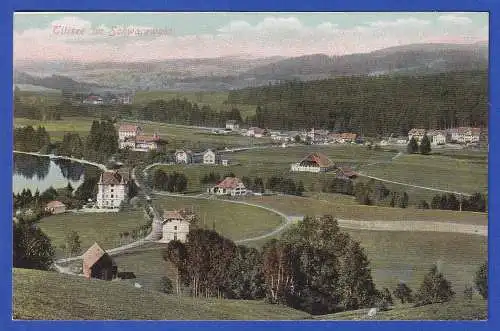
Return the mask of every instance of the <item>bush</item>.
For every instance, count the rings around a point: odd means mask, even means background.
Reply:
[[[397,287],[393,292],[394,297],[395,297],[400,300],[402,304],[406,303],[406,302],[410,303],[413,302],[413,298],[412,291],[404,282],[400,282]]]

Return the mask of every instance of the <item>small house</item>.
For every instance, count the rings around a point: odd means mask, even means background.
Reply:
[[[427,132],[427,136],[428,136],[432,145],[443,145],[446,143],[446,139],[447,135],[446,135],[445,131],[439,130],[431,130]]]
[[[83,254],[83,272],[84,276],[88,279],[94,278],[95,279],[107,280],[111,280],[117,277],[117,267],[116,263],[106,251],[100,247],[96,242]]]
[[[246,135],[249,136],[253,137],[260,138],[268,134],[266,129],[264,129],[256,127],[251,127],[246,131]]]
[[[66,212],[66,205],[63,203],[59,201],[51,201],[46,205],[45,210],[46,211],[52,214],[60,214]]]
[[[408,141],[410,141],[414,137],[418,144],[419,143],[425,135],[427,130],[423,129],[414,128],[410,130],[408,134]]]
[[[208,193],[218,195],[223,195],[238,196],[247,194],[246,188],[243,183],[239,178],[233,177],[227,177],[213,187],[208,189]]]
[[[184,210],[175,210],[173,211],[165,211],[163,215],[162,226],[162,237],[161,242],[169,242],[173,240],[178,240],[182,242],[186,242],[190,227],[190,221],[196,216],[191,213]]]
[[[225,128],[228,129],[233,130],[231,131],[237,130],[239,129],[239,125],[237,121],[235,120],[227,120],[226,123]]]
[[[188,150],[177,150],[175,153],[175,157],[176,163],[181,164],[187,164],[192,163],[193,155],[192,151]]]
[[[216,152],[210,149],[207,149],[203,154],[203,164],[219,164],[220,162],[220,155]]]

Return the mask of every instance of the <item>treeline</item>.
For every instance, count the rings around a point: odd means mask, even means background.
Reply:
[[[375,77],[361,76],[341,77],[333,79],[303,82],[297,81],[284,84],[229,91],[228,104],[248,104],[257,106],[256,115],[248,119],[255,126],[277,129],[302,129],[311,127],[355,132],[367,136],[388,135],[386,134],[406,135],[411,128],[416,127],[442,129],[461,126],[469,126],[486,127],[488,122],[488,71],[469,71],[465,72],[451,72],[419,76],[379,76]]]
[[[153,174],[151,182],[153,189],[164,191],[173,192],[183,192],[187,190],[188,184],[188,179],[184,174],[175,172],[169,174],[158,168]]]
[[[435,195],[432,200],[430,205],[424,200],[420,201],[418,207],[422,209],[430,209],[453,210],[457,211],[460,210],[465,211],[482,212],[486,212],[487,208],[487,196],[483,194],[479,193],[475,193],[468,198],[466,197],[458,198],[455,194],[446,193],[448,194]]]
[[[47,148],[50,144],[50,136],[44,127],[39,126],[36,130],[31,126],[25,126],[27,127],[14,128],[14,149],[16,150],[28,152],[38,152],[43,148]]]

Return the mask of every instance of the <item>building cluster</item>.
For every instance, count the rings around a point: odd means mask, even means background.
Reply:
[[[96,105],[111,104],[132,104],[132,100],[133,100],[132,96],[129,94],[122,94],[105,97],[102,96],[97,94],[90,94],[81,102],[84,104]]]
[[[194,164],[199,163],[207,165],[222,165],[226,166],[229,165],[229,160],[222,158],[221,154],[217,151],[212,149],[208,149],[203,152],[199,153],[194,153],[193,151],[181,149],[176,151],[174,155],[175,163],[180,164]]]
[[[445,130],[428,130],[424,129],[416,128],[411,129],[408,134],[408,141],[410,141],[413,137],[419,144],[426,134],[432,145],[443,145],[447,143],[464,144],[470,144],[479,143],[484,132],[482,132],[481,128],[463,127],[458,127]]]
[[[119,144],[119,149],[130,149],[136,151],[143,151],[145,152],[153,150],[160,150],[166,145],[166,141],[162,139],[159,135],[155,133],[151,136],[143,134],[142,128],[136,125],[127,124],[123,124],[118,128]]]

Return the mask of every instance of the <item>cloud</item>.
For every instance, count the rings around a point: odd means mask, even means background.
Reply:
[[[334,22],[326,21],[311,25],[307,25],[296,16],[283,17],[269,16],[252,24],[243,20],[230,21],[213,33],[182,35],[175,35],[173,31],[164,30],[152,31],[151,27],[126,25],[119,27],[123,31],[129,31],[133,33],[116,33],[117,26],[94,26],[89,22],[73,16],[69,16],[53,22],[43,29],[32,29],[14,33],[14,58],[28,60],[44,59],[50,60],[103,61],[118,61],[123,62],[157,60],[173,58],[194,58],[232,56],[236,55],[258,57],[281,55],[286,56],[298,56],[306,54],[322,53],[330,55],[339,55],[351,53],[367,52],[382,48],[413,43],[432,42],[444,38],[458,42],[468,42],[487,39],[487,29],[462,26],[451,29],[448,24],[436,28],[429,21],[410,17],[387,21],[374,21],[347,28],[342,28]],[[54,25],[85,30],[84,34],[54,33]],[[151,33],[141,33],[147,30]]]
[[[369,26],[378,28],[395,27],[402,27],[409,26],[413,27],[424,26],[430,24],[430,21],[426,20],[416,19],[418,18],[409,17],[411,18],[402,18],[391,21],[377,21],[368,23]]]
[[[452,14],[446,14],[448,15],[443,15],[439,16],[438,21],[446,23],[457,24],[464,25],[472,23],[472,21],[469,17]]]

